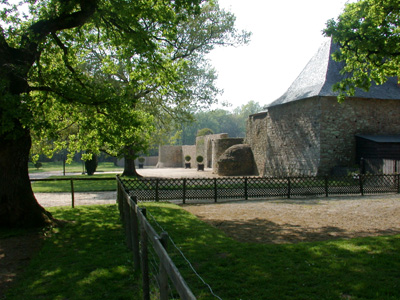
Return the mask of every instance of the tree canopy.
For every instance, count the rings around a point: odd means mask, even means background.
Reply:
[[[239,44],[247,41],[249,34],[237,32],[234,26],[234,16],[219,9],[215,1],[189,0],[160,1],[84,0],[73,0],[21,1],[16,4],[3,0],[0,9],[0,137],[0,224],[30,224],[43,222],[44,218],[39,216],[36,202],[31,191],[27,169],[27,163],[32,136],[37,146],[56,149],[67,148],[72,152],[82,150],[95,154],[102,148],[117,150],[126,145],[135,145],[142,150],[148,143],[154,118],[160,116],[146,108],[167,107],[172,110],[197,101],[202,94],[200,90],[196,91],[201,85],[188,82],[195,72],[206,74],[203,55],[217,45]],[[203,92],[205,102],[213,100]],[[178,99],[176,95],[187,95]],[[211,86],[209,95],[213,95]]]
[[[400,76],[400,2],[397,0],[363,0],[353,3],[348,3],[345,7],[344,11],[336,20],[332,19],[327,22],[327,26],[324,31],[325,35],[331,37],[335,43],[340,44],[340,51],[334,54],[334,59],[338,61],[345,61],[345,66],[342,72],[347,75],[345,79],[336,85],[336,89],[341,91],[341,100],[346,95],[354,95],[356,88],[369,89],[372,83],[381,84],[385,82],[388,77],[396,76]]]

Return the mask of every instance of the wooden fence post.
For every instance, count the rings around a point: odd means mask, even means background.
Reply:
[[[159,282],[160,296],[160,300],[168,300],[168,274],[161,261],[160,260],[159,271],[159,276],[158,278]],[[162,232],[160,236],[160,241],[162,245],[167,252],[168,249],[168,235],[166,232]]]
[[[148,242],[147,231],[146,233],[144,222],[146,218],[146,208],[140,208],[141,213],[143,214],[144,218],[141,223],[141,256],[142,276],[142,280],[143,300],[150,300],[150,285],[149,276],[148,255]]]
[[[140,258],[139,237],[139,227],[138,218],[136,212],[135,207],[129,206],[130,210],[131,222],[131,238],[133,257],[134,266],[135,270],[139,270],[140,268]],[[132,200],[135,204],[136,207],[137,204],[137,198],[135,197],[131,197]]]
[[[130,213],[128,199],[125,197],[124,196],[123,205],[124,224],[125,229],[126,243],[129,249],[132,250],[132,241],[131,226]]]
[[[74,191],[73,179],[70,180],[71,188],[71,199],[72,203],[70,204],[72,204],[72,208],[76,207],[75,206]]]

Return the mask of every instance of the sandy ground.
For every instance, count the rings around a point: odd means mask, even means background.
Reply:
[[[395,194],[368,196],[315,197],[294,199],[274,199],[250,201],[236,201],[220,203],[192,204],[182,205],[183,208],[201,219],[222,230],[228,235],[240,241],[246,242],[269,243],[293,243],[305,241],[315,241],[332,239],[384,235],[400,234],[400,194]],[[138,173],[145,177],[167,177],[171,178],[194,177],[217,177],[210,168],[202,172],[195,169],[171,168],[160,169],[152,168],[138,169]],[[94,192],[89,193],[75,193],[75,205],[112,204],[116,203],[116,192]],[[37,193],[36,196],[40,204],[45,207],[54,206],[71,206],[71,193]]]
[[[326,198],[279,200],[240,201],[227,203],[182,205],[182,207],[199,218],[222,230],[229,236],[242,242],[271,243],[294,243],[306,241],[319,241],[332,239],[387,235],[400,234],[400,195],[363,196],[334,197]]]

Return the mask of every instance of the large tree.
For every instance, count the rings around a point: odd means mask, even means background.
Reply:
[[[345,61],[345,66],[342,72],[348,76],[336,85],[336,89],[341,91],[340,99],[343,100],[346,95],[354,95],[356,87],[368,90],[372,84],[382,84],[390,77],[400,75],[400,2],[397,0],[361,0],[354,3],[350,3],[346,5],[344,11],[336,20],[334,19],[328,21],[325,31],[325,35],[332,37],[333,41],[340,45],[340,50],[334,54],[335,61]]]
[[[137,175],[135,168],[134,159],[148,146],[148,142],[155,143],[162,143],[167,133],[177,126],[192,119],[191,112],[196,109],[202,109],[215,102],[216,96],[220,91],[215,85],[216,73],[204,57],[216,46],[236,46],[248,42],[249,33],[243,31],[239,32],[234,28],[235,18],[233,14],[220,9],[216,3],[202,5],[200,13],[195,15],[189,16],[178,23],[175,36],[169,39],[167,43],[163,42],[168,48],[161,47],[164,51],[163,55],[169,57],[168,66],[157,70],[147,61],[144,65],[139,59],[119,60],[118,52],[102,51],[96,44],[96,49],[90,44],[90,60],[85,63],[87,71],[97,75],[97,80],[102,81],[104,85],[109,84],[119,91],[124,91],[124,97],[130,97],[135,99],[134,109],[136,113],[141,111],[153,119],[152,126],[140,126],[142,135],[127,136],[122,133],[118,138],[120,143],[106,143],[107,151],[115,155],[125,157],[124,175]],[[111,56],[113,60],[108,59],[108,72],[103,72],[105,59]]]
[[[170,63],[171,43],[176,36],[178,24],[190,15],[199,12],[201,0],[150,1],[90,0],[50,0],[46,1],[24,1],[29,13],[23,14],[18,6],[8,5],[8,1],[2,1],[0,39],[0,226],[40,226],[53,221],[51,216],[36,201],[30,185],[27,166],[31,144],[31,134],[39,137],[48,133],[48,138],[57,139],[59,133],[71,126],[78,123],[79,134],[70,136],[68,144],[73,147],[85,146],[87,150],[97,149],[104,145],[116,142],[113,133],[117,136],[121,130],[132,130],[130,137],[140,134],[140,127],[148,121],[147,113],[124,108],[130,108],[136,101],[136,97],[126,97],[126,90],[116,88],[114,84],[106,83],[95,73],[87,71],[83,63],[86,57],[90,60],[90,44],[95,49],[118,54],[118,59],[128,60],[136,64],[135,72],[158,74],[159,70],[168,70],[172,77],[177,67]],[[102,72],[112,72],[116,64],[112,56],[107,60],[103,61]],[[132,82],[135,86],[141,86],[144,82]]]

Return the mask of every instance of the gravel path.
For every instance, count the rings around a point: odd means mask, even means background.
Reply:
[[[117,194],[114,190],[114,192],[90,192],[74,193],[75,206],[82,205],[107,204],[116,204]],[[38,201],[43,207],[64,206],[72,206],[72,200],[71,193],[35,193],[35,196]]]

